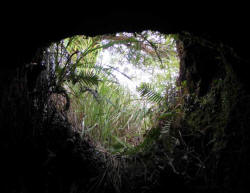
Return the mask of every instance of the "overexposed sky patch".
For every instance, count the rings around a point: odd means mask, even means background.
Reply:
[[[128,62],[126,53],[129,49],[124,45],[115,45],[107,49],[101,50],[100,54],[97,60],[97,64],[107,68],[113,67],[111,68],[116,69],[112,73],[116,78],[120,85],[128,89],[133,94],[139,97],[139,93],[135,89],[143,83],[149,83],[154,82],[158,80],[159,81],[157,77],[161,77],[160,83],[166,85],[170,84],[174,85],[179,72],[178,71],[180,70],[174,67],[166,68],[161,69],[160,66],[153,66],[148,67],[144,66],[139,67],[132,64]],[[157,32],[146,31],[141,34],[146,33],[150,36],[146,37],[151,41],[156,42],[159,44],[164,44],[166,41],[165,36]],[[124,51],[123,53],[115,50],[120,46]],[[129,37],[134,35],[129,33],[123,32],[123,34]],[[106,39],[101,43],[108,43]],[[174,39],[167,40],[173,43]],[[171,59],[169,59],[169,63],[172,63]],[[161,79],[166,75],[166,79]],[[120,34],[116,34],[117,37]],[[142,38],[141,41],[145,41]],[[156,76],[159,74],[161,76]],[[138,37],[140,41],[140,37]],[[127,76],[131,78],[127,78]],[[156,78],[156,80],[153,79]]]
[[[132,93],[133,94],[137,95],[136,88],[137,87],[143,82],[151,82],[151,81],[153,77],[150,73],[136,67],[132,64],[127,62],[123,62],[123,64],[117,63],[113,63],[112,59],[115,57],[119,57],[121,56],[117,53],[112,52],[112,54],[107,50],[102,50],[101,54],[100,52],[100,57],[98,58],[97,63],[100,64],[105,67],[106,66],[111,66],[118,70],[114,70],[113,73],[116,77],[120,84],[126,88],[128,88]],[[128,78],[124,75],[122,73],[126,74],[127,76],[131,78],[131,79]]]

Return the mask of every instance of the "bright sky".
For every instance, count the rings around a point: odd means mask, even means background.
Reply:
[[[119,54],[117,53],[116,52],[114,56],[114,52],[112,56],[108,49],[104,50],[103,50],[100,55],[101,55],[98,59],[97,63],[102,64],[102,66],[111,66],[117,69],[118,71],[115,70],[113,73],[117,78],[120,84],[127,88],[134,94],[138,95],[138,93],[136,91],[136,87],[140,85],[143,82],[150,82],[152,78],[153,78],[151,74],[140,69],[135,67],[133,64],[126,62],[122,65],[118,63],[113,63],[112,59],[115,57],[119,57]],[[123,73],[124,73],[131,78],[133,79],[131,80],[122,74]]]
[[[117,79],[121,85],[128,88],[131,92],[133,94],[139,97],[139,93],[136,91],[136,87],[140,86],[142,82],[150,83],[153,79],[156,74],[165,74],[168,72],[167,71],[159,68],[153,67],[154,73],[150,72],[149,68],[144,69],[144,70],[137,67],[127,61],[128,60],[118,52],[111,51],[108,49],[103,49],[100,54],[97,60],[97,64],[99,64],[104,67],[108,67],[112,66],[112,67],[117,69],[117,72],[115,69],[113,72]],[[151,34],[150,39],[151,39],[158,42],[165,42],[165,40],[162,36],[158,35],[155,35]],[[174,69],[168,69],[171,70],[171,77],[177,77],[178,73],[179,72]],[[132,79],[131,80],[122,74],[123,73],[130,77]],[[122,45],[121,44],[126,51],[126,46]],[[129,36],[129,33],[125,35]]]

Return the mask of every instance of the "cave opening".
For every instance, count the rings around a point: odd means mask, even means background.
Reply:
[[[159,126],[159,118],[165,114],[171,114],[170,106],[176,105],[179,89],[176,84],[179,73],[179,58],[176,47],[177,35],[172,34],[168,35],[155,31],[146,30],[139,33],[135,33],[122,32],[114,34],[108,34],[91,37],[80,35],[66,38],[49,46],[44,53],[43,65],[46,66],[48,75],[55,86],[64,89],[69,99],[68,110],[64,114],[73,127],[75,132],[78,132],[82,138],[91,138],[99,149],[104,149],[112,153],[127,153],[133,151],[139,145],[144,146],[143,142],[152,128],[160,130],[162,133],[167,132],[170,126],[170,120],[163,125]],[[49,97],[59,112],[63,112],[66,102],[66,98],[59,94],[54,94]]]
[[[141,132],[143,139],[138,145],[132,139],[121,135],[120,131],[112,133],[113,138],[106,132],[107,139],[94,130],[100,126],[88,119],[90,117],[85,112],[92,109],[88,105],[81,109],[77,109],[83,101],[92,106],[97,105],[92,110],[98,109],[97,119],[106,109],[108,112],[115,111],[115,116],[125,112],[113,106],[119,104],[119,100],[128,95],[123,91],[118,100],[103,100],[97,86],[102,86],[102,80],[110,83],[105,93],[116,93],[111,89],[119,90],[111,84],[115,83],[124,78],[129,80],[129,71],[137,72],[133,67],[125,68],[126,64],[117,66],[105,63],[105,54],[100,51],[99,47],[111,45],[116,41],[120,41],[116,49],[120,55],[124,52],[131,51],[128,59],[142,69],[140,58],[135,56],[145,56],[145,64],[154,63],[152,58],[156,60],[156,66],[164,62],[164,55],[152,41],[149,36],[140,38],[149,44],[145,47],[135,43],[134,38],[142,34],[136,33],[105,34],[106,40],[99,44],[92,40],[99,37],[74,36],[54,43],[47,49],[41,49],[35,60],[10,74],[12,78],[8,86],[1,83],[2,88],[1,114],[2,134],[1,138],[4,166],[9,171],[2,173],[6,181],[3,192],[71,192],[164,192],[168,191],[203,192],[244,192],[249,183],[246,177],[249,173],[248,167],[249,143],[249,93],[240,76],[245,63],[232,48],[212,37],[207,38],[206,34],[184,32],[172,37],[176,40],[180,39],[177,45],[177,52],[180,57],[180,72],[178,72],[178,86],[174,84],[178,92],[174,89],[173,95],[165,95],[167,90],[149,90],[147,86],[138,87],[145,100],[159,103],[156,109],[150,107],[155,117],[153,125],[149,130],[145,129],[145,133]],[[69,51],[65,51],[64,47],[75,40],[83,43],[83,49],[72,46]],[[91,137],[97,139],[105,149],[98,148],[89,141],[86,133]],[[144,49],[151,53],[154,57],[151,58],[136,52]],[[119,115],[102,122],[108,125],[113,120],[119,119]],[[128,115],[124,122],[127,128],[131,126],[128,120],[132,117]],[[38,62],[42,62],[42,69],[35,73]],[[111,53],[114,57],[117,53],[110,48]],[[89,62],[79,62],[82,54],[84,60]],[[111,75],[116,73],[123,76],[118,77]],[[108,75],[100,77],[98,73]],[[113,57],[112,61],[121,59]],[[76,96],[70,94],[73,90]],[[103,106],[97,109],[103,101]],[[124,45],[129,48],[123,50]],[[108,77],[113,77],[113,79],[104,79]],[[98,59],[97,55],[103,56]]]

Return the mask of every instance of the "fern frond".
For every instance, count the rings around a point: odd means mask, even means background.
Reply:
[[[148,84],[146,83],[142,83],[140,87],[137,87],[137,91],[138,91],[141,97],[145,97],[148,100],[152,102],[155,102],[159,104],[160,103],[164,100],[164,98],[161,94],[154,91],[152,87]]]
[[[111,70],[108,68],[106,68],[100,65],[98,65],[94,63],[77,63],[77,67],[82,67],[80,68],[84,71],[87,70],[91,70],[96,72],[96,74],[110,75],[111,74]]]
[[[80,82],[87,86],[91,86],[98,85],[98,83],[100,80],[99,81],[99,76],[95,73],[92,71],[83,71],[81,72],[80,73],[80,74],[76,76],[76,82]]]

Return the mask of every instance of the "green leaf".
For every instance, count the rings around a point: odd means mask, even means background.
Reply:
[[[159,103],[161,103],[164,99],[163,95],[162,97],[160,93],[155,92],[151,86],[149,85],[151,84],[143,83],[142,83],[140,87],[137,88],[137,91],[140,93],[141,97],[145,97],[148,100],[152,102]]]

